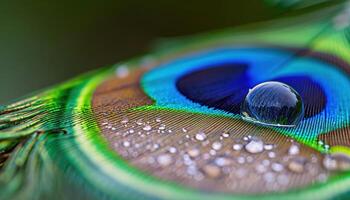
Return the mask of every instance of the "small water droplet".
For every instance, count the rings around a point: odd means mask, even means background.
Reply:
[[[272,150],[274,147],[274,145],[272,144],[265,144],[264,147],[265,150]]]
[[[108,122],[103,122],[102,125],[108,125]]]
[[[128,141],[124,141],[123,144],[124,147],[130,147],[130,142]]]
[[[303,119],[304,115],[304,106],[302,100],[300,96],[294,89],[287,85],[283,83],[272,81],[259,84],[249,91],[241,107],[241,115],[244,120],[264,125],[286,127],[294,127]]]
[[[275,158],[276,157],[276,153],[274,152],[269,152],[268,155],[269,158]]]
[[[162,154],[157,157],[157,161],[161,166],[166,167],[164,166],[169,166],[172,162],[172,157],[168,154]]]
[[[289,155],[298,155],[300,153],[300,149],[298,145],[294,144],[292,144],[289,149],[288,152]]]
[[[156,120],[155,121],[159,123],[161,122],[161,118],[156,118]]]
[[[223,145],[219,142],[217,141],[212,144],[212,148],[215,150],[220,150],[222,146]]]
[[[328,170],[336,170],[337,168],[337,164],[336,160],[331,157],[331,156],[328,155],[324,157],[323,162],[323,166]]]
[[[215,156],[216,155],[216,151],[212,149],[209,151],[209,153],[210,155]]]
[[[160,145],[156,143],[154,144],[153,145],[153,149],[156,150],[160,147]]]
[[[196,140],[202,141],[206,139],[206,136],[204,132],[200,132],[196,134],[195,137]]]
[[[189,156],[193,158],[198,156],[200,153],[199,149],[195,148],[188,150],[188,152],[187,152]]]
[[[169,152],[173,154],[177,152],[177,149],[174,147],[169,147]]]
[[[327,153],[330,149],[330,145],[326,144],[324,145],[324,149]]]
[[[140,119],[136,121],[136,124],[141,126],[142,125],[144,124],[142,119]]]
[[[231,160],[225,157],[219,157],[214,160],[216,161],[214,161],[217,166],[221,166],[221,167],[229,165],[231,162]]]
[[[129,122],[129,119],[125,117],[125,119],[124,117],[121,121],[122,124],[125,124]]]
[[[238,151],[242,149],[243,147],[243,145],[241,144],[234,144],[233,146],[233,150]]]
[[[221,173],[221,169],[218,167],[214,165],[207,165],[203,167],[203,170],[206,175],[210,178],[217,178],[219,177]]]
[[[273,171],[278,172],[279,172],[283,171],[284,167],[282,164],[278,163],[272,163],[271,167]]]
[[[244,141],[248,141],[252,138],[251,137],[249,134],[248,136],[244,136],[243,139]]]
[[[241,156],[237,158],[237,162],[240,164],[244,164],[245,162],[245,157]]]
[[[147,126],[143,127],[143,130],[148,131],[152,130],[152,127],[149,125],[145,125]]]
[[[163,124],[161,124],[158,129],[161,130],[165,130],[166,128],[167,127]]]
[[[264,149],[264,144],[262,140],[258,139],[254,138],[256,139],[251,140],[248,144],[245,145],[245,149],[250,153],[254,153],[253,154],[262,152]]]
[[[288,169],[293,172],[296,173],[302,173],[304,170],[306,162],[306,159],[302,158],[295,158],[291,160],[288,165]]]
[[[189,165],[187,168],[186,172],[190,175],[194,176],[194,175],[198,174],[198,171],[196,166],[194,165]]]
[[[225,132],[221,135],[225,138],[229,137],[229,132]]]

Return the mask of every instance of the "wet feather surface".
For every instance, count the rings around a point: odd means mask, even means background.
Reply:
[[[319,199],[346,198],[349,193],[350,145],[350,131],[349,30],[339,19],[349,8],[340,3],[338,6],[299,16],[235,29],[189,37],[143,56],[89,73],[67,82],[0,108],[0,199],[7,199],[222,199],[306,199],[315,198]],[[242,120],[240,106],[250,88],[268,81],[278,81],[289,85],[300,95],[305,107],[305,115],[295,127],[264,126]]]

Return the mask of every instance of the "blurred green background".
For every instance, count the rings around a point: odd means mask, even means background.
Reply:
[[[265,5],[263,1],[234,1],[230,0],[200,1],[178,1],[162,0],[132,1],[128,0],[122,1],[115,0],[111,1],[70,1],[66,0],[56,1],[12,1],[2,0],[0,4],[0,104],[42,88],[58,83],[92,69],[121,61],[144,53],[150,50],[152,42],[158,38],[163,38],[186,35],[234,26],[247,23],[261,21],[277,16],[278,12]]]

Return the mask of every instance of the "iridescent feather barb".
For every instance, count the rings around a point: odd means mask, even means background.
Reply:
[[[249,199],[296,199],[313,199],[349,198],[350,178],[350,105],[350,87],[349,8],[347,4],[341,4],[311,14],[229,30],[176,40],[163,44],[151,54],[96,71],[0,108],[0,199]],[[289,85],[299,93],[305,105],[305,117],[295,128],[287,128],[261,126],[241,120],[240,106],[250,88],[265,81],[278,81]]]

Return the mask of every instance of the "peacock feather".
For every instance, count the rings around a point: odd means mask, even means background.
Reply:
[[[338,3],[313,12],[237,28],[171,40],[161,44],[150,54],[91,72],[64,83],[28,96],[0,108],[0,199],[251,199],[345,199],[350,198],[350,78],[350,28],[350,4]],[[303,103],[303,118],[295,127],[267,126],[242,120],[241,106],[252,87],[269,81],[279,82],[289,86],[299,94]],[[261,97],[257,100],[260,107],[264,103],[274,103],[274,98],[267,102]]]

